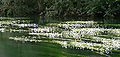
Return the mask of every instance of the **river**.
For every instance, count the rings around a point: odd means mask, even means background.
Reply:
[[[0,17],[0,57],[110,57],[108,56],[115,57],[119,57],[120,55],[120,25],[118,20],[110,19],[102,19],[98,20],[94,19],[70,19],[72,20],[67,19],[61,20],[63,19],[53,19],[49,18],[43,19],[36,18],[20,17],[13,17],[15,18],[9,17]]]

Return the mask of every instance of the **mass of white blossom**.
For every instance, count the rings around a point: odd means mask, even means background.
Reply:
[[[45,24],[48,26],[43,26],[38,24],[32,23],[31,24],[29,19],[29,21],[25,20],[18,20],[19,18],[16,20],[11,20],[12,18],[11,19],[6,21],[7,20],[1,21],[0,22],[0,27],[3,27],[1,28],[0,28],[0,32],[14,32],[25,33],[30,36],[13,36],[9,37],[9,39],[16,40],[16,41],[31,42],[47,42],[60,44],[62,47],[67,48],[72,48],[85,50],[89,50],[98,52],[102,54],[107,54],[111,52],[113,51],[111,50],[116,50],[120,49],[120,29],[107,28],[101,27],[99,26],[101,25],[96,23],[98,22],[90,21],[69,21],[58,23],[51,23]],[[104,36],[105,35],[109,37],[101,37],[99,36]],[[114,38],[109,38],[110,36]],[[10,27],[12,28],[9,28]],[[24,28],[26,29],[23,29]]]

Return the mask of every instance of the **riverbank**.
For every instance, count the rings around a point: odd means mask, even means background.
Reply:
[[[0,16],[25,16],[34,15],[47,16],[51,17],[55,16],[68,17],[66,16],[71,17],[84,17],[88,16],[89,17],[93,16],[102,17],[113,17],[120,16],[120,1],[118,0],[104,0],[106,1],[100,0],[39,0],[41,1],[37,0],[28,0],[30,1],[26,0],[1,0],[0,3],[1,3],[0,6],[1,6],[0,9]]]

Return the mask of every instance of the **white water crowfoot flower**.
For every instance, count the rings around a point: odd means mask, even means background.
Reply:
[[[28,33],[31,35],[41,35],[46,36],[51,38],[60,37],[62,36],[62,34],[56,33]]]
[[[10,37],[9,39],[17,40],[21,41],[25,41],[29,42],[27,41],[32,42],[48,42],[57,43],[63,45],[61,46],[66,48],[70,47],[80,49],[84,49],[82,50],[86,49],[90,49],[91,51],[95,51],[103,53],[108,53],[112,51],[110,50],[113,50],[117,47],[114,48],[113,46],[105,44],[93,43],[81,41],[82,42],[70,41],[61,41],[57,40],[59,41],[55,40],[50,40],[52,41],[46,40],[40,40],[38,39],[37,41],[37,36],[36,38],[35,36],[31,38],[27,37]]]
[[[87,50],[85,49],[98,52],[102,54],[107,54],[111,52],[113,51],[111,50],[116,50],[120,48],[120,40],[117,39],[120,39],[120,29],[109,29],[101,28],[98,26],[100,25],[96,23],[98,22],[90,21],[70,21],[58,23],[52,23],[46,24],[49,26],[44,26],[32,23],[33,24],[29,24],[29,22],[24,22],[20,21],[18,22],[12,22],[11,25],[13,28],[9,29],[9,31],[14,32],[18,32],[19,29],[20,31],[21,32],[27,32],[27,36],[17,37],[9,37],[9,39],[20,41],[31,42],[46,42],[57,43],[61,45],[63,46],[61,47],[70,48],[78,49]],[[101,37],[98,35],[102,35],[113,36],[113,37],[114,39],[112,39],[108,37]],[[16,29],[14,27],[21,27]],[[24,30],[20,30],[20,29],[24,28],[25,28]],[[118,37],[116,38],[114,38],[114,37]],[[3,25],[2,23],[1,26]]]
[[[18,33],[25,32],[29,32],[29,30],[19,29],[10,29],[7,31],[12,32],[20,32]]]
[[[36,24],[12,24],[13,26],[24,27],[38,27],[38,25]]]
[[[98,27],[99,27],[99,23],[98,25],[97,22],[91,21],[66,21],[68,22],[64,22],[57,24],[59,23],[50,23],[46,25],[55,26],[61,27],[66,29],[77,28],[87,27],[85,28],[90,27],[95,27],[93,28]]]
[[[0,28],[0,32],[5,32],[5,28]]]
[[[79,49],[84,49],[82,50],[86,49],[90,49],[92,51],[97,51],[101,53],[107,53],[108,55],[109,51],[110,53],[113,48],[108,45],[100,44],[95,43],[91,43],[79,42],[73,42],[67,43],[67,41],[54,41],[57,43],[63,45],[61,46],[66,48],[69,47],[75,47]]]
[[[42,32],[40,33],[45,32],[47,33],[57,31],[58,28],[54,27],[39,27],[37,28],[29,28],[30,33],[31,32],[38,33]]]

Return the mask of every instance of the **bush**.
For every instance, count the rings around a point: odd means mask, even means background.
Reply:
[[[85,16],[83,15],[89,16],[93,15],[108,16],[119,16],[120,12],[120,0],[28,0],[30,1],[26,0],[0,0],[0,13],[1,11],[0,15],[10,16],[8,15],[15,16],[25,16],[29,15],[38,14],[46,16]]]

